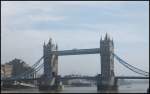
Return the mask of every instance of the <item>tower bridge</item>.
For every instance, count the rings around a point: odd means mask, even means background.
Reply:
[[[8,79],[1,79],[1,81],[6,81],[4,82],[11,81],[15,81],[20,80],[18,81],[27,80],[37,80],[39,84],[38,85],[38,86],[40,90],[49,89],[56,89],[60,86],[59,84],[61,80],[78,79],[87,79],[96,80],[97,82],[97,90],[101,90],[110,89],[116,87],[117,87],[117,79],[149,79],[149,72],[147,72],[138,68],[133,66],[122,59],[114,53],[114,45],[113,40],[110,40],[110,39],[107,34],[106,34],[105,38],[100,40],[100,46],[99,48],[83,49],[76,49],[68,50],[58,51],[58,46],[52,43],[52,39],[49,40],[48,44],[45,44],[44,42],[43,49],[43,56],[31,67],[35,69],[34,73],[29,70],[22,74]],[[84,54],[100,54],[101,62],[101,74],[98,75],[94,77],[68,77],[64,78],[58,75],[58,56],[77,55],[82,55]],[[116,58],[119,62],[121,64],[130,70],[143,76],[140,77],[136,76],[116,76],[114,72],[114,58]],[[43,68],[44,66],[44,71],[43,75],[39,78],[28,78],[30,77],[29,75],[36,73],[41,69]],[[40,63],[43,58],[43,62],[40,66]]]

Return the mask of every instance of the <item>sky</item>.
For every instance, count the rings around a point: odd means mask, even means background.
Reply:
[[[115,53],[130,64],[143,70],[149,71],[149,1],[1,1],[1,64],[5,63],[17,58],[24,60],[27,64],[32,65],[43,55],[43,46],[45,40],[46,44],[51,37],[53,39],[53,43],[58,44],[58,49],[61,50],[79,49],[90,48],[96,48],[100,47],[100,37],[104,38],[106,32],[114,42],[114,47]],[[95,54],[93,55],[83,55],[65,56],[59,57],[59,68],[58,70],[60,75],[74,74],[91,75],[95,75],[100,73],[100,54]],[[137,75],[124,67],[115,59],[115,75]]]

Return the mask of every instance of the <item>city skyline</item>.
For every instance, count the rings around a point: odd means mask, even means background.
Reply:
[[[67,1],[53,2],[27,1],[2,1],[1,6],[2,13],[1,17],[2,21],[1,37],[1,56],[1,60],[2,64],[10,61],[15,58],[21,59],[31,65],[39,59],[43,54],[43,45],[45,40],[46,44],[51,37],[54,42],[58,44],[58,49],[63,50],[89,48],[96,48],[100,47],[100,39],[102,35],[103,39],[106,32],[109,34],[110,38],[114,40],[115,53],[132,65],[149,72],[149,11],[148,6],[149,6],[147,1],[125,1],[121,2],[115,1],[110,1],[108,2],[104,1],[100,2],[96,1],[85,2],[79,1],[81,2],[76,1],[70,2]],[[100,55],[84,55],[82,56],[74,56],[60,57],[58,62],[59,64],[59,73],[63,75],[65,74],[74,73],[93,75],[100,72]],[[134,74],[115,61],[115,69],[119,70],[119,73],[115,73],[118,75],[122,75],[127,72],[132,75]]]

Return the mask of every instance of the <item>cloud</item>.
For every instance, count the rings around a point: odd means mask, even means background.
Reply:
[[[30,16],[31,20],[36,21],[59,21],[64,20],[64,17],[58,16],[53,16],[43,15],[40,15],[36,16]]]
[[[117,2],[111,1],[85,1],[87,2],[83,1],[58,1],[60,2],[54,1],[43,1],[45,2],[39,1],[20,1],[22,2],[18,1],[12,1],[14,2],[10,1],[9,2],[5,1],[2,1],[2,14],[7,14],[4,16],[12,16],[17,14],[28,13],[28,12],[33,13],[39,12],[42,13],[57,13],[62,11],[66,11],[68,9],[78,9],[82,7],[88,8],[89,7],[95,7],[93,8],[97,7],[101,9],[101,8],[107,10],[105,9],[110,10],[109,12],[111,13],[112,10],[116,10],[122,13],[126,9],[123,9],[129,7],[128,6],[132,6],[132,5],[135,6],[134,5],[142,8],[144,5],[148,5],[148,2],[139,2],[133,1],[129,2],[125,1],[115,1]],[[131,10],[132,8],[135,12],[134,7],[131,7]],[[124,10],[122,11],[119,9],[117,8],[120,8]],[[127,14],[122,14],[125,15],[127,16]],[[128,10],[126,13],[129,12]],[[115,15],[118,13],[113,14]],[[125,7],[123,6],[127,6],[127,7]],[[137,10],[136,13],[138,13]],[[140,11],[139,9],[138,11]],[[112,11],[114,12],[116,11]],[[136,16],[138,16],[137,14]]]
[[[100,2],[96,1],[78,2],[80,1],[67,2],[63,1],[57,2],[46,2],[48,1],[43,2],[39,1],[35,2],[30,1],[23,1],[19,2],[19,1],[12,2],[2,1],[2,23],[4,23],[11,28],[16,27],[14,28],[29,29],[36,27],[39,27],[38,24],[42,27],[43,25],[42,24],[47,27],[43,27],[44,28],[48,28],[48,27],[52,28],[57,26],[58,28],[61,21],[61,27],[65,27],[67,28],[72,27],[76,28],[77,24],[81,24],[88,23],[86,24],[94,23],[101,24],[112,23],[112,24],[116,23],[121,24],[126,23],[131,23],[135,24],[135,22],[143,24],[143,20],[147,21],[148,15],[145,11],[141,10],[145,4],[146,5],[148,3],[138,2],[119,2],[115,2],[109,1],[111,2],[104,1]],[[130,11],[129,11],[124,8],[130,8]],[[135,5],[135,7],[130,7],[131,5]],[[95,8],[96,5],[99,8]],[[136,9],[134,8],[138,8],[138,12]],[[59,24],[55,24],[58,22],[59,20]],[[91,6],[94,8],[89,7],[87,6]],[[54,23],[52,22],[56,21],[56,23]],[[143,9],[147,9],[149,8],[145,8]],[[49,24],[52,24],[52,26],[50,25]],[[82,6],[78,7],[79,6],[77,5]],[[83,7],[85,8],[80,8]],[[95,15],[92,14],[94,13]],[[70,14],[75,14],[73,15]]]

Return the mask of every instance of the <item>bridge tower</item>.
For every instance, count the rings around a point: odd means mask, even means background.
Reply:
[[[57,84],[56,82],[59,82],[55,80],[58,80],[56,79],[58,74],[58,57],[57,53],[52,53],[52,51],[56,51],[58,49],[56,44],[55,46],[52,42],[52,40],[50,37],[48,44],[46,45],[44,41],[44,45],[43,47],[44,59],[44,73],[41,77],[39,83],[39,88],[40,90],[47,89],[56,89],[54,88],[58,85]]]
[[[109,35],[108,37],[107,32],[103,41],[102,36],[101,38],[100,43],[100,47],[101,63],[101,73],[100,78],[97,89],[99,90],[112,89],[110,88],[114,87],[114,77],[115,79],[114,70],[114,57],[112,53],[114,53],[114,45],[113,40],[110,40]]]
[[[52,44],[52,40],[51,37],[47,45],[45,45],[45,42],[43,47],[44,59],[44,75],[49,78],[53,78],[52,77],[57,75],[58,73],[58,55],[55,54],[57,53],[52,53],[52,51],[56,51],[57,49],[57,45]]]

